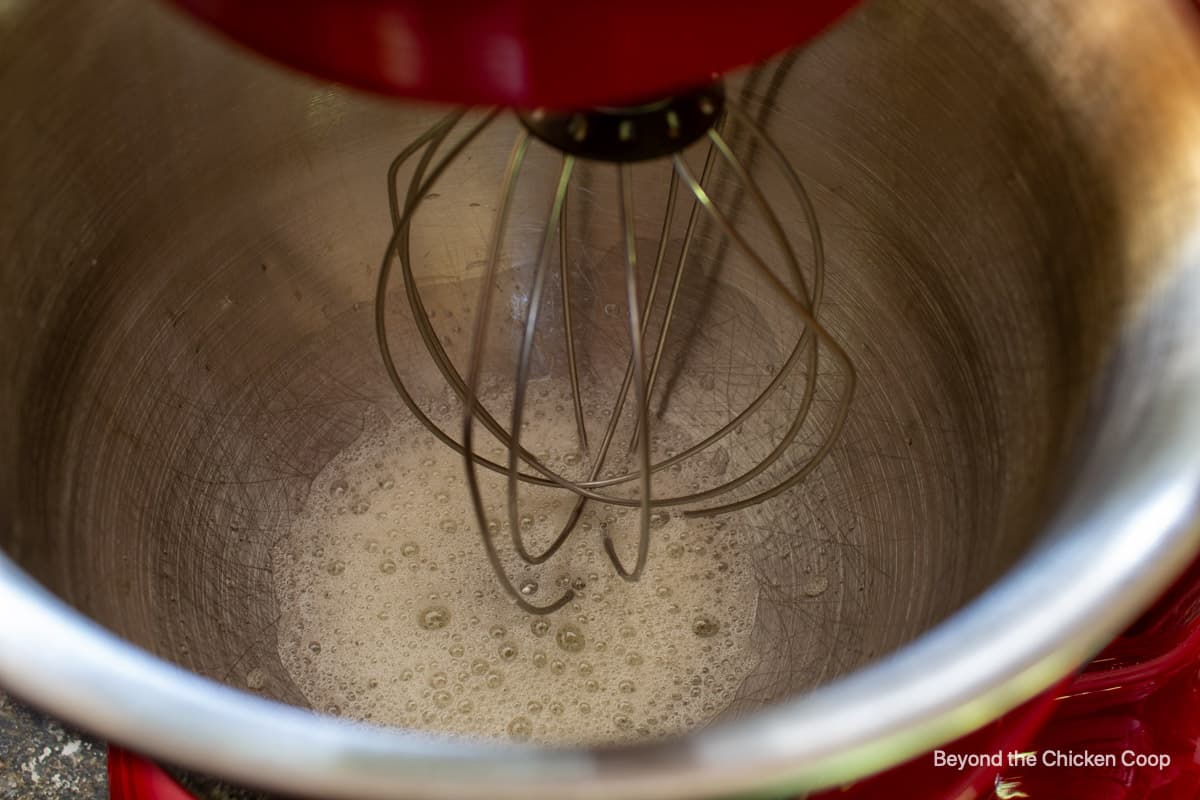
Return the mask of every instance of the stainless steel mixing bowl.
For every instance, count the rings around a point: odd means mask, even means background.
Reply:
[[[389,103],[286,74],[219,43],[153,2],[5,0],[0,14],[0,502],[0,686],[93,732],[174,763],[268,788],[323,797],[680,797],[833,785],[884,767],[990,720],[1079,664],[1162,589],[1197,549],[1189,521],[1200,492],[1200,38],[1190,7],[1162,0],[872,1],[807,50],[737,84],[809,183],[822,222],[830,272],[822,318],[853,356],[860,381],[846,429],[830,458],[787,502],[764,512],[780,556],[758,618],[763,665],[724,721],[679,740],[602,751],[448,744],[410,732],[355,726],[312,714],[278,662],[270,552],[322,466],[359,434],[365,415],[402,413],[376,357],[369,308],[380,253],[390,233],[382,182],[389,158],[437,117],[437,110]],[[482,236],[473,215],[488,212],[510,137],[501,129],[439,191],[470,224],[427,228],[426,269],[449,278],[467,276]],[[819,602],[787,594],[809,572],[831,579]],[[514,227],[516,249],[533,247],[540,225]],[[240,688],[252,667],[266,676],[258,695]],[[764,338],[741,339],[736,354],[753,360]]]

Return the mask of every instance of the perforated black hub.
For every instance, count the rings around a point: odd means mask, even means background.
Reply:
[[[632,106],[606,107],[574,112],[554,112],[543,109],[518,112],[521,121],[535,137],[564,152],[578,157],[610,162],[635,162],[668,156],[680,151],[706,134],[721,116],[725,98],[723,86],[718,82],[707,87]]]

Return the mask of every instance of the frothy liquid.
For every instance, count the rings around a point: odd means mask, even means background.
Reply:
[[[639,512],[591,503],[569,542],[548,563],[531,568],[506,555],[513,581],[532,602],[545,605],[573,586],[576,599],[553,615],[532,617],[519,609],[500,587],[489,563],[465,493],[462,459],[412,421],[369,432],[317,476],[305,511],[273,551],[282,663],[316,710],[372,722],[466,736],[574,744],[628,741],[679,733],[708,721],[725,709],[756,662],[749,643],[757,588],[736,521],[682,518],[677,512],[656,511],[646,571],[637,584],[618,577],[603,552],[602,529],[613,533],[627,564],[633,564]],[[520,525],[532,534],[531,550],[556,532],[571,504],[564,492],[544,492],[522,505]],[[498,545],[510,551],[502,481],[485,475],[483,488]],[[677,494],[696,484],[686,469],[655,474],[655,494]]]

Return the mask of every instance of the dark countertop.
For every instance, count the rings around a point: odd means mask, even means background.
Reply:
[[[105,748],[104,744],[78,733],[0,693],[0,800],[108,800]]]

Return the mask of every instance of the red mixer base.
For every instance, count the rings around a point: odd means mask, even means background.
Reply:
[[[1162,598],[1083,670],[987,726],[951,744],[855,784],[815,795],[810,800],[866,800],[917,797],[927,800],[1006,800],[1023,797],[1050,800],[1195,800],[1200,797],[1200,559]],[[159,765],[112,746],[107,757],[112,800],[195,800]]]
[[[108,770],[110,797],[114,800],[193,800],[192,795],[187,792],[157,764],[114,746],[108,748]]]

